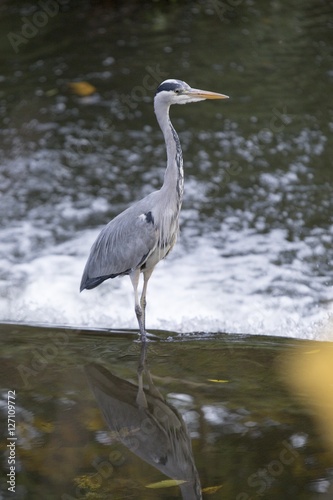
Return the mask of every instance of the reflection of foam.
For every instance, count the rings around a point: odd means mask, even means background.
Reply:
[[[181,243],[186,241],[186,231],[169,257],[157,266],[150,281],[148,290],[147,329],[167,329],[177,331],[202,331],[206,332],[223,331],[260,334],[274,334],[287,336],[312,338],[313,323],[324,319],[328,313],[318,308],[317,300],[324,299],[325,289],[320,290],[320,283],[309,277],[306,282],[307,271],[305,262],[297,261],[291,265],[282,265],[274,263],[283,252],[306,252],[305,244],[288,243],[283,231],[277,230],[261,235],[245,230],[237,232],[225,231],[223,251],[219,250],[211,240],[201,237],[196,247],[186,251]],[[110,280],[94,290],[79,294],[78,289],[82,271],[90,246],[96,235],[96,231],[85,231],[77,238],[55,247],[28,262],[11,265],[11,286],[4,285],[0,297],[0,320],[79,325],[88,325],[92,327],[137,328],[133,305],[132,285],[127,277]],[[320,338],[326,338],[324,332]]]

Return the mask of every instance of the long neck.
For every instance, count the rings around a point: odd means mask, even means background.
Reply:
[[[176,197],[178,209],[180,209],[183,197],[184,185],[184,177],[182,152],[179,138],[169,118],[169,106],[161,104],[157,105],[155,101],[155,113],[159,124],[164,136],[167,153],[167,167],[165,173],[164,181],[162,189],[171,198]]]

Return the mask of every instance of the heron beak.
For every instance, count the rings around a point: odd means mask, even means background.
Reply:
[[[230,97],[228,96],[223,94],[197,89],[190,89],[187,93],[189,96],[198,98],[203,99],[227,99]]]

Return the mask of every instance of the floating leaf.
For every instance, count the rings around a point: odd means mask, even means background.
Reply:
[[[96,88],[88,82],[83,81],[81,82],[70,82],[69,81],[68,86],[72,92],[81,97],[83,97],[91,95],[96,92]]]
[[[208,379],[209,382],[220,383],[228,383],[229,381],[230,380],[220,379]]]
[[[50,97],[54,97],[53,96],[58,94],[59,92],[59,90],[55,88],[51,89],[50,89],[45,92],[46,96]]]
[[[186,482],[187,481],[181,480],[170,479],[168,480],[163,480],[155,483],[151,483],[145,486],[148,488],[154,489],[167,488],[175,486],[177,486]]]
[[[224,485],[219,485],[217,486],[207,487],[202,490],[202,493],[209,494],[213,494],[220,490],[223,486]]]
[[[96,482],[96,480],[97,474],[84,474],[75,478],[74,477],[74,481],[78,486],[78,487],[83,489],[94,490],[99,489],[100,485],[99,481]]]

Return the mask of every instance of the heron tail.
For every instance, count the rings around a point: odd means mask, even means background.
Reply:
[[[85,289],[89,290],[94,288],[96,287],[106,280],[110,278],[114,278],[119,275],[117,274],[113,274],[109,275],[103,276],[98,277],[90,278],[89,277],[84,275],[81,282],[80,287],[80,292],[81,292]]]

